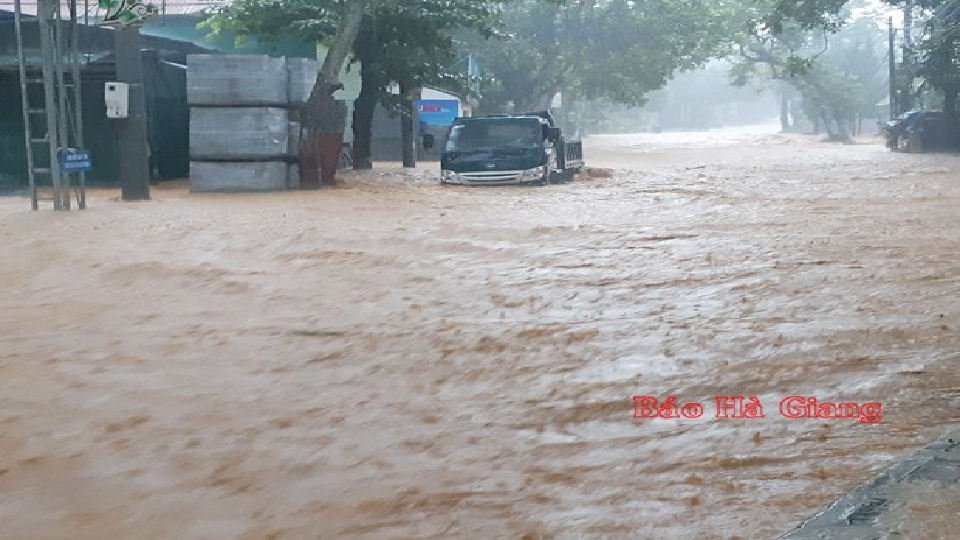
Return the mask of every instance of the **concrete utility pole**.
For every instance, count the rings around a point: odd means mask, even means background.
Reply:
[[[117,129],[119,140],[119,169],[122,194],[122,201],[150,200],[150,183],[149,146],[147,136],[146,107],[141,50],[140,26],[135,24],[127,25],[122,24],[115,27],[116,65],[118,81],[129,85],[128,117],[117,121]]]
[[[906,0],[903,8],[904,26],[903,33],[901,73],[906,76],[902,83],[901,108],[903,113],[913,108],[912,82],[914,72],[913,67],[913,45],[912,38],[913,18],[912,14],[913,6],[912,0]]]
[[[888,43],[889,69],[889,108],[890,120],[895,119],[898,113],[897,106],[896,62],[895,53],[895,31],[893,27],[893,17],[888,18]]]

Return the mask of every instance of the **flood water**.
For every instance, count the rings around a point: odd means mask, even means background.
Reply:
[[[843,146],[765,128],[698,133],[595,136],[584,144],[588,166],[610,169],[559,187],[440,187],[435,169],[344,174],[342,188],[258,195],[198,195],[175,183],[154,188],[151,202],[118,203],[118,190],[94,190],[86,212],[31,212],[26,198],[0,198],[0,538],[11,540],[588,539],[772,539],[960,421],[960,157],[892,154],[873,138]],[[785,418],[778,405],[788,395],[832,403],[880,403],[879,423],[850,418]],[[703,404],[702,418],[635,418],[633,395]],[[716,418],[715,396],[757,396],[762,418]]]

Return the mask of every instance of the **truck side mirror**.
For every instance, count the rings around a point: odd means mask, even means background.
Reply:
[[[559,140],[561,136],[561,129],[558,127],[547,127],[547,139],[554,142]]]
[[[435,143],[435,139],[433,134],[423,134],[423,144],[424,148],[428,149],[432,149]]]

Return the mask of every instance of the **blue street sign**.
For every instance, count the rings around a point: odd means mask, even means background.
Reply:
[[[92,158],[89,150],[61,149],[59,153],[60,160],[60,168],[62,173],[74,173],[87,172],[92,170]]]

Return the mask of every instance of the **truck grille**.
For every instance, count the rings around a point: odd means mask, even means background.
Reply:
[[[503,183],[503,184],[519,182],[523,171],[479,171],[475,172],[458,173],[458,176],[461,181],[471,184],[492,184]]]

